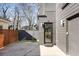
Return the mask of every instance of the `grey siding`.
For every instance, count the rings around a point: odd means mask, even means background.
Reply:
[[[57,43],[56,42],[56,4],[54,3],[48,3],[44,4],[40,4],[41,9],[40,7],[39,12],[40,10],[39,15],[46,15],[48,17],[46,18],[39,18],[39,27],[40,39],[39,37],[40,44],[44,44],[44,30],[42,26],[41,27],[41,23],[48,22],[52,22],[53,24],[53,44]]]
[[[66,42],[66,26],[67,24],[66,24],[66,20],[69,17],[77,13],[79,13],[79,4],[76,3],[71,3],[71,4],[69,4],[65,9],[62,10],[62,6],[64,5],[61,3],[60,4],[56,4],[56,42],[58,47],[61,49],[61,50],[66,53],[66,49],[67,49],[67,47],[66,46],[67,44],[66,43],[68,43],[68,42]],[[79,55],[78,53],[79,53],[79,51],[77,49],[79,49],[78,46],[79,44],[78,43],[79,41],[78,41],[78,35],[76,36],[77,33],[76,34],[74,30],[77,30],[78,31],[78,28],[76,27],[78,25],[79,22],[77,21],[79,18],[77,20],[76,19],[75,20],[68,23],[69,24],[69,27],[68,28],[69,28],[69,33],[72,33],[74,36],[75,39],[72,39],[74,37],[71,34],[69,34],[68,40],[69,40],[69,47],[68,48],[69,48],[69,55]],[[59,21],[64,20],[65,22],[64,23],[65,23],[65,26],[63,27],[60,24],[61,22]],[[76,20],[78,23],[76,23]],[[73,28],[76,27],[75,29]],[[74,30],[73,29],[74,29]],[[74,32],[73,32],[74,31]],[[74,34],[75,33],[75,34]],[[70,41],[71,40],[71,41]]]
[[[68,35],[69,43],[69,54],[72,55],[79,55],[79,46],[78,48],[79,42],[79,25],[78,27],[79,23],[79,18],[76,18],[70,21],[68,21],[68,25],[69,37]]]

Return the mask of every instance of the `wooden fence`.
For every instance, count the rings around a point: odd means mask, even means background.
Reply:
[[[8,44],[18,41],[18,31],[16,30],[0,30],[0,47],[6,46]]]

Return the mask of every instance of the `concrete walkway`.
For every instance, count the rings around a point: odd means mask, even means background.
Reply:
[[[47,46],[40,45],[40,50],[41,56],[66,56],[57,46],[49,47],[45,47]]]
[[[59,49],[55,46],[53,47],[46,47],[42,45],[38,45],[38,43],[34,42],[35,43],[31,42],[17,42],[19,43],[14,43],[10,44],[5,47],[1,49],[0,50],[0,56],[65,56],[65,54]]]

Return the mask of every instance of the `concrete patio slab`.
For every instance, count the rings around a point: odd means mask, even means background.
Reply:
[[[66,56],[57,46],[49,47],[45,47],[47,46],[40,45],[40,52],[41,56]]]

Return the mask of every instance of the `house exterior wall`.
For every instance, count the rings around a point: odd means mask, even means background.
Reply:
[[[8,29],[9,24],[8,23],[0,22],[0,24],[3,28],[4,29]]]
[[[79,45],[79,43],[78,43],[78,38],[76,38],[76,35],[77,33],[75,33],[75,35],[74,35],[75,30],[73,30],[73,28],[75,29],[77,29],[78,32],[78,28],[76,27],[78,23],[79,23],[77,18],[77,20],[75,18],[74,21],[72,21],[70,22],[68,21],[68,24],[67,24],[67,20],[66,20],[69,17],[77,13],[79,13],[79,4],[76,3],[70,3],[66,8],[62,9],[63,4],[62,3],[58,3],[56,4],[56,42],[58,47],[64,52],[67,53],[68,52],[69,53],[69,55],[76,55],[76,54],[79,55],[78,53],[79,53],[79,51],[77,49],[79,49],[77,45]],[[66,32],[67,30],[66,29],[67,29],[67,25],[68,25],[68,31],[69,31],[68,39],[65,38],[67,37],[66,35]],[[64,27],[63,26],[61,26],[61,20],[63,20],[64,21]],[[72,35],[74,35],[74,37],[72,37],[70,33],[72,33]],[[71,39],[71,38],[75,38],[75,39]],[[78,23],[76,23],[76,20]],[[76,28],[74,28],[75,26]],[[74,24],[75,23],[75,24]],[[68,24],[69,24],[69,25]],[[72,27],[73,27],[73,28]],[[70,30],[70,31],[69,30]],[[70,37],[71,36],[71,37]],[[78,36],[77,36],[78,37]],[[68,41],[67,40],[68,40]],[[75,42],[74,42],[75,41]],[[68,50],[68,51],[67,51]]]
[[[38,4],[39,6],[39,15],[45,15],[45,3],[40,3]]]
[[[42,24],[44,24],[44,20],[45,22],[46,18],[39,18],[39,44],[44,44],[44,27],[43,29]],[[43,20],[43,21],[42,22],[42,20]]]
[[[79,56],[79,46],[78,48],[79,42],[79,26],[78,28],[79,22],[79,18],[76,18],[70,21],[68,21],[68,27],[69,37],[68,35],[69,43],[69,54],[75,56]]]
[[[55,26],[57,25],[55,25],[56,15],[55,17],[56,13],[56,4],[54,3],[48,3],[42,4],[42,3],[38,5],[40,5],[39,14],[40,15],[46,15],[48,17],[41,18],[43,17],[39,17],[39,40],[40,44],[44,44],[44,27],[43,29],[42,24],[44,24],[44,22],[52,22],[53,24],[53,37],[54,43],[52,44],[55,44],[56,38],[56,31],[54,30],[56,30]]]

